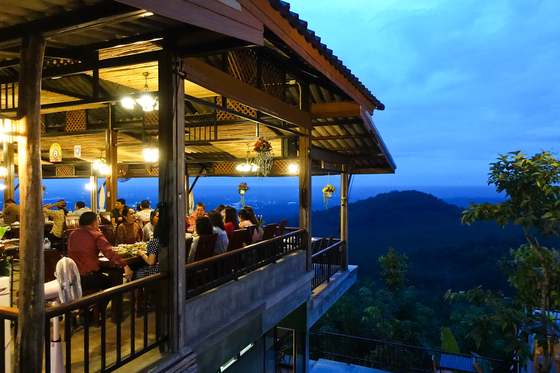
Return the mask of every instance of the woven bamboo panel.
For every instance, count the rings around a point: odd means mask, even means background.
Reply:
[[[128,172],[129,167],[128,164],[118,164],[118,177],[120,178],[125,177]]]
[[[71,111],[66,112],[66,125],[65,127],[67,132],[77,131],[81,131],[86,130],[86,113],[85,108],[81,110],[77,110]]]
[[[157,126],[159,121],[159,112],[155,110],[148,112],[144,112],[144,125],[147,126]]]
[[[248,107],[235,101],[227,99],[227,108],[248,115],[252,117],[256,117],[256,110]],[[229,120],[234,120],[239,118],[238,116],[225,112],[217,110],[216,114],[216,118],[218,121]],[[216,99],[216,105],[222,105],[222,99],[219,95]]]
[[[285,72],[279,67],[275,64],[268,60],[264,60],[262,67],[262,89],[267,93],[279,99],[284,100],[284,94]]]
[[[43,113],[40,118],[41,118],[41,125],[40,131],[41,129],[41,134],[47,133],[46,132],[46,121],[45,116]]]
[[[257,87],[257,79],[258,61],[256,53],[250,50],[241,50],[239,51],[232,51],[228,53],[228,73],[238,79],[255,87]]]
[[[56,169],[56,176],[59,177],[63,177],[74,176],[75,174],[75,167],[73,166],[57,166]]]
[[[146,166],[146,174],[150,176],[158,176],[159,174],[159,166]]]
[[[290,174],[289,169],[289,165],[295,163],[294,161],[288,160],[274,160],[273,170],[272,173],[275,174]]]
[[[236,172],[235,167],[239,164],[235,162],[219,162],[214,164],[214,172],[216,175],[221,174],[233,174]]]

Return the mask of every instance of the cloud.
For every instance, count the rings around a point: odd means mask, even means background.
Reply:
[[[485,2],[471,0],[455,1],[390,1],[374,0],[320,1],[298,0],[291,2],[293,11],[297,12],[334,52],[386,107],[386,111],[374,113],[375,122],[398,166],[396,178],[403,180],[428,178],[438,180],[443,184],[452,182],[448,176],[453,174],[458,180],[485,183],[488,163],[493,161],[498,153],[520,149],[531,154],[543,149],[553,149],[558,143],[560,119],[560,22],[560,1],[496,0]]]

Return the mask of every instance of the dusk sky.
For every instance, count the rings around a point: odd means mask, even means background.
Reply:
[[[498,154],[518,150],[532,155],[543,149],[558,152],[560,136],[560,0],[538,1],[519,0],[503,1],[460,1],[418,0],[398,1],[376,0],[290,0],[291,10],[297,13],[322,40],[386,107],[386,111],[375,111],[373,119],[397,165],[396,175],[361,176],[354,182],[361,183],[407,187],[430,186],[486,186],[489,163],[494,162]]]

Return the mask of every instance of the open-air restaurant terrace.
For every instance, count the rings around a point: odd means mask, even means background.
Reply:
[[[357,267],[347,264],[348,184],[354,174],[393,173],[396,167],[372,119],[373,112],[385,107],[282,0],[174,0],[159,2],[136,0],[109,1],[33,0],[24,2],[4,2],[0,23],[0,108],[1,174],[4,199],[0,246],[0,344],[5,345],[0,371],[93,372],[99,371],[204,372],[308,372],[309,328],[356,279]],[[243,201],[248,188],[243,176],[273,179],[294,176],[298,181],[299,225],[286,227],[289,216],[264,224]],[[340,178],[339,190],[328,184],[322,191],[325,197],[340,200],[339,229],[329,237],[311,237],[311,184],[314,174]],[[200,200],[188,200],[200,177],[218,177],[241,179],[238,189],[241,206],[212,209]],[[65,200],[44,204],[44,179],[80,179],[88,180],[90,199],[68,207]],[[118,179],[157,178],[158,200],[131,207],[119,196]]]

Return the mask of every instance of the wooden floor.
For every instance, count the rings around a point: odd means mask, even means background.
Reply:
[[[145,343],[143,330],[146,322],[148,332],[146,336],[148,345],[155,342],[155,311],[149,310],[146,317],[131,317],[131,306],[129,297],[125,297],[123,301],[124,316],[123,321],[120,325],[120,347],[117,343],[117,335],[119,331],[119,326],[111,322],[111,303],[106,310],[107,318],[103,321],[106,329],[105,358],[105,367],[113,365],[117,360],[119,354],[121,361],[131,355],[132,345],[134,343],[134,352],[138,353]],[[63,366],[66,361],[66,354],[67,342],[64,337],[65,323],[70,322],[72,332],[70,341],[71,351],[71,372],[85,372],[85,361],[89,359],[89,372],[96,372],[101,370],[102,356],[102,327],[91,326],[86,328],[82,316],[68,320],[64,319],[59,322],[63,360]],[[116,371],[125,372],[135,372],[157,361],[162,355],[157,347],[122,367]],[[16,296],[19,285],[19,272],[14,272],[14,307],[17,300]],[[87,332],[89,334],[87,350],[84,341]],[[13,363],[14,342],[11,346]],[[15,340],[12,329],[12,341]],[[51,320],[51,337],[52,329],[53,320]],[[18,270],[16,262],[14,269]],[[134,336],[131,334],[134,329]]]

